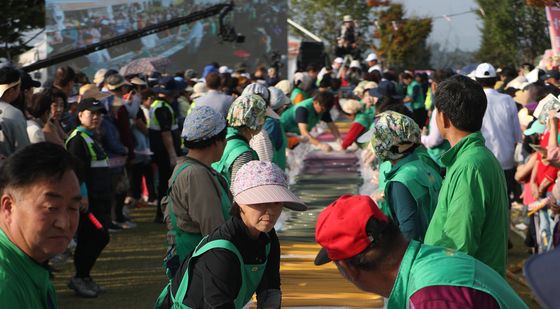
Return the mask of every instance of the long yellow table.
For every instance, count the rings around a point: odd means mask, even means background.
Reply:
[[[321,307],[344,307],[367,308],[382,308],[384,303],[382,296],[361,291],[341,276],[333,262],[322,266],[315,266],[313,263],[314,258],[319,249],[318,244],[308,243],[297,243],[281,241],[281,264],[280,269],[282,284],[282,307],[304,307],[308,306]]]

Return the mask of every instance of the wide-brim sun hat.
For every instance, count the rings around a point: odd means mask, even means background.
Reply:
[[[106,92],[103,92],[99,91],[99,90],[95,84],[88,84],[81,86],[79,90],[79,94],[82,98],[80,99],[93,98],[97,100],[102,100],[110,96],[111,96],[111,94]]]
[[[118,74],[112,74],[105,79],[105,86],[109,91],[115,90],[125,85],[130,85],[122,75]]]
[[[353,115],[363,110],[363,104],[356,100],[352,99],[341,99],[339,100],[341,108],[344,113]]]
[[[250,205],[282,202],[286,208],[298,211],[305,211],[307,207],[296,195],[289,190],[287,180],[283,171],[273,163],[266,161],[250,161],[244,165],[239,169],[233,182],[232,189],[234,200],[237,204]]]

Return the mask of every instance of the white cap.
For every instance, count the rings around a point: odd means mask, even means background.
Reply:
[[[343,21],[346,22],[352,22],[353,20],[353,19],[350,15],[346,15],[343,17]]]
[[[343,64],[344,62],[343,58],[339,57],[338,57],[334,59],[334,63]]]
[[[378,60],[377,55],[374,53],[370,53],[365,60],[367,62],[371,61]]]
[[[231,74],[232,72],[233,71],[226,66],[221,66],[218,71],[219,71],[220,74],[229,73]]]
[[[352,62],[351,60],[350,67],[351,68],[361,68],[360,62],[357,60],[353,60]]]
[[[495,68],[490,64],[488,63],[482,63],[480,64],[479,64],[475,71],[475,78],[493,78],[497,77]]]

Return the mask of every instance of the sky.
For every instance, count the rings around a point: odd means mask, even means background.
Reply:
[[[433,19],[432,26],[432,32],[429,38],[429,42],[436,42],[442,45],[445,49],[450,50],[460,49],[466,51],[474,51],[478,50],[480,43],[480,28],[482,25],[480,19],[476,13],[472,13],[451,17],[451,21],[447,21],[442,15],[448,15],[479,8],[475,0],[392,0],[395,2],[404,4],[406,17],[418,16],[416,17],[434,17],[439,16],[440,18]]]

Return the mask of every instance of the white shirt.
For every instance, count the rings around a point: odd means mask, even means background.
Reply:
[[[490,149],[500,163],[503,170],[508,170],[514,168],[514,155],[516,144],[522,141],[521,129],[517,113],[517,109],[514,101],[510,96],[500,93],[493,89],[485,88],[484,91],[487,97],[487,108],[484,117],[481,132],[486,141],[486,147]]]
[[[441,135],[436,122],[437,108],[434,108],[432,112],[432,113],[429,124],[429,134],[427,135],[422,135],[421,137],[421,141],[423,145],[427,148],[433,148],[438,146],[443,143],[444,139]]]
[[[34,120],[27,120],[27,131],[29,139],[32,144],[35,143],[44,142],[46,141],[45,136],[42,130],[42,127]]]

